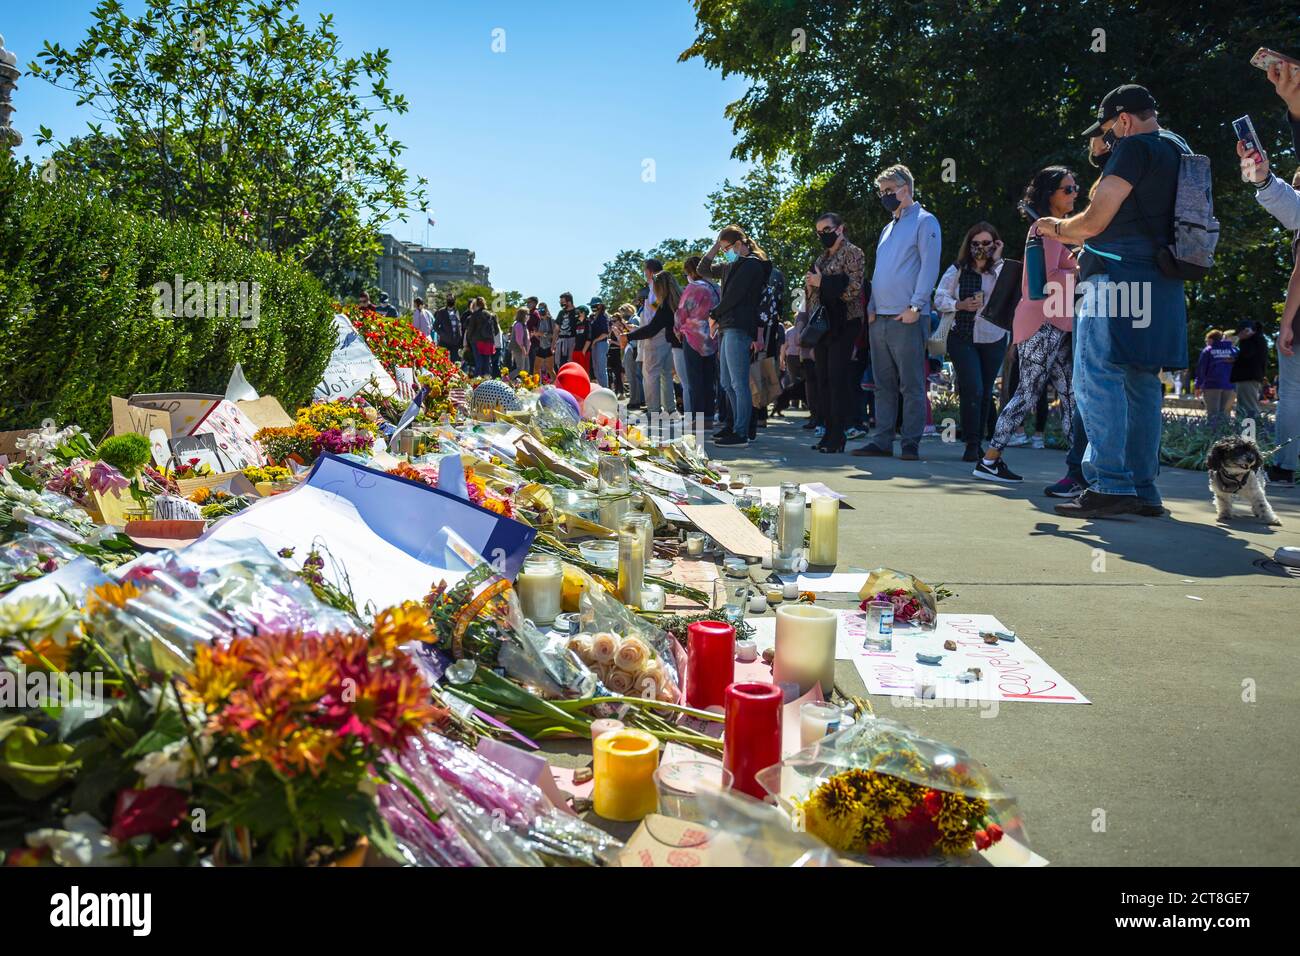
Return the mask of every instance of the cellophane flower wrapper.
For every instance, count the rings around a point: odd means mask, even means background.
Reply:
[[[410,792],[397,784],[380,788],[380,811],[391,826],[407,858],[418,865],[459,866],[536,866],[549,864],[602,865],[612,863],[622,846],[614,837],[551,804],[540,789],[460,743],[430,732],[415,740],[397,762],[440,816],[433,822]]]
[[[105,639],[111,653],[120,658],[130,642],[133,656],[139,659],[143,648],[147,648],[147,663],[155,670],[169,674],[181,673],[192,666],[194,645],[201,642],[209,643],[232,636],[237,629],[232,619],[207,605],[199,594],[161,573],[137,565],[122,575],[141,592],[118,606],[99,611],[95,616],[95,631]]]
[[[19,580],[25,575],[45,573],[52,563],[61,566],[77,558],[79,554],[69,544],[42,529],[38,528],[31,533],[19,533],[9,540],[0,544],[0,585]]]
[[[571,699],[592,696],[597,685],[594,675],[567,646],[567,637],[551,632],[543,632],[524,617],[514,586],[500,590],[500,584],[506,579],[490,570],[491,566],[469,545],[452,532],[449,536],[447,564],[460,565],[447,570],[464,570],[467,574],[482,578],[475,584],[475,595],[494,588],[501,591],[494,600],[501,602],[505,609],[500,623],[505,632],[494,662],[513,680],[540,690],[546,697]]]
[[[937,624],[937,598],[934,590],[930,585],[910,574],[886,568],[877,568],[869,573],[868,579],[859,593],[862,600],[870,600],[881,592],[903,589],[921,604],[923,612],[921,616],[905,623],[922,630],[933,630]],[[895,625],[903,623],[896,616]]]
[[[992,818],[1008,838],[1013,838],[1002,851],[1004,865],[1025,865],[1030,859],[1030,844],[1016,797],[1001,784],[986,767],[959,748],[925,736],[890,718],[868,717],[818,741],[757,774],[757,781],[798,824],[801,815],[800,806],[823,784],[843,771],[862,770],[885,774],[922,787],[984,801]],[[969,853],[946,857],[936,851],[919,855],[888,853],[890,859],[962,863],[976,860],[974,849]]]
[[[681,674],[685,661],[681,645],[666,632],[633,612],[590,575],[580,569],[576,569],[584,579],[584,586],[579,602],[581,629],[583,633],[612,632],[622,637],[637,637],[652,651],[669,678],[677,703],[682,703]]]
[[[315,637],[359,631],[360,623],[348,613],[325,605],[315,596],[309,585],[288,568],[259,541],[251,538],[232,541],[200,541],[178,551],[163,552],[159,564],[171,582],[179,582],[192,591],[208,606],[220,611],[235,622],[236,633],[248,635],[260,633],[299,633]]]
[[[725,865],[738,865],[758,867],[837,866],[840,859],[833,850],[811,835],[793,830],[788,817],[777,808],[736,791],[722,790],[702,790],[695,795],[702,815],[708,822],[700,824],[710,831],[709,845]]]

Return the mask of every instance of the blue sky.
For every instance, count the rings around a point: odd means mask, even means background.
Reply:
[[[408,149],[402,159],[410,173],[426,176],[436,225],[427,234],[432,245],[470,247],[490,269],[494,286],[553,299],[566,288],[585,298],[596,293],[599,268],[621,248],[648,248],[669,237],[696,238],[709,233],[704,197],[727,177],[737,180],[746,167],[729,158],[735,139],[722,110],[745,92],[744,81],[708,70],[700,61],[675,62],[696,35],[690,0],[476,0],[306,0],[299,10],[311,23],[318,12],[331,11],[348,52],[386,48],[391,51],[390,86],[408,97],[411,111],[391,120],[391,128]],[[22,67],[31,62],[45,39],[75,46],[91,23],[92,0],[44,0],[40,3],[8,4],[0,29]],[[20,152],[39,159],[49,151],[35,149],[35,128],[44,122],[61,141],[82,131],[91,112],[42,80],[23,78],[14,96],[14,124],[26,138]],[[425,242],[425,217],[416,212],[390,230],[402,238]],[[493,30],[504,30],[505,52],[493,52]],[[642,181],[645,159],[654,160],[655,182]],[[142,7],[140,0],[123,0],[131,13]]]

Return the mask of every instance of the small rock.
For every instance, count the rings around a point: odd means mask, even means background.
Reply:
[[[955,651],[958,649],[955,641],[951,640],[946,640],[943,645],[945,650],[950,651]]]
[[[583,784],[592,780],[594,771],[591,766],[576,769],[573,776],[573,781],[575,785]]]
[[[980,635],[984,643],[991,645],[995,645],[999,643],[999,639],[995,633],[987,632],[981,632]]]
[[[968,669],[966,673],[972,676],[976,680],[980,680],[982,675],[981,668],[973,667]]]
[[[765,664],[772,664],[774,660],[775,654],[774,648],[767,648],[762,653],[762,658]]]

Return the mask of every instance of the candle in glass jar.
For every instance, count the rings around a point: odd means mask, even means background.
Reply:
[[[783,599],[789,601],[797,600],[799,596],[798,582],[797,578],[789,581],[783,581],[781,590]]]
[[[773,678],[775,683],[791,682],[798,685],[800,695],[804,694],[816,684],[820,684],[824,695],[830,695],[834,685],[834,669],[838,616],[834,610],[807,604],[781,606],[776,610],[775,653],[773,665]]]
[[[516,587],[523,615],[537,623],[550,623],[561,611],[563,573],[561,561],[553,555],[537,554],[525,558],[516,582]]]
[[[782,485],[782,495],[778,511],[777,546],[774,564],[777,570],[783,571],[793,570],[796,557],[804,543],[806,497],[799,489],[798,485],[788,483]]]
[[[594,770],[593,801],[595,813],[606,819],[625,822],[639,821],[657,808],[657,792],[654,781],[654,773],[658,765],[658,740],[652,734],[638,729],[626,728],[603,733],[593,742]]]
[[[807,747],[816,741],[837,730],[842,716],[841,709],[828,703],[811,701],[800,705],[800,741],[802,747]]]
[[[618,550],[618,592],[620,600],[627,605],[639,606],[643,589],[645,560],[644,545],[644,536],[640,528],[636,523],[629,520],[630,516],[622,522],[619,529]]]
[[[700,710],[724,704],[726,687],[734,682],[735,658],[735,628],[728,623],[708,620],[692,622],[687,629],[687,663],[685,683],[686,705]]]
[[[703,556],[704,550],[704,534],[700,532],[689,532],[686,537],[686,552],[689,557],[698,558]]]
[[[813,565],[833,566],[837,563],[838,545],[838,524],[840,504],[837,498],[819,497],[811,501],[811,519],[809,563]]]
[[[767,608],[767,601],[765,596],[757,591],[755,591],[749,596],[748,609],[751,614],[761,614]]]
[[[756,773],[781,761],[781,724],[783,697],[781,689],[775,685],[756,682],[738,682],[728,686],[725,693],[723,766],[733,774],[735,789],[760,799],[766,798],[766,791],[755,779]]]
[[[641,599],[639,605],[643,611],[654,612],[663,611],[666,604],[666,596],[662,586],[655,584],[644,586],[641,592]]]
[[[641,532],[643,539],[643,549],[647,563],[653,558],[654,532],[654,526],[652,517],[644,513],[633,513],[626,515],[626,519],[634,522]]]

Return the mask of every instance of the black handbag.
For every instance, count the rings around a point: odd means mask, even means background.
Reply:
[[[1022,281],[1023,265],[1021,261],[1010,259],[1004,259],[1002,268],[985,305],[983,315],[985,319],[1000,328],[1010,331],[1013,325],[1014,314],[1022,296]]]
[[[809,317],[805,327],[800,335],[799,343],[802,348],[813,348],[825,335],[829,330],[829,320],[824,306],[819,305]]]

